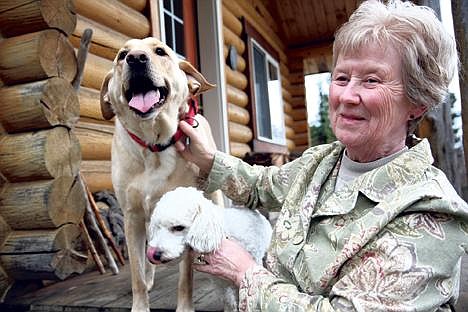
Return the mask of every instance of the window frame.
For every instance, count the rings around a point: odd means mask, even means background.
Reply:
[[[160,38],[161,41],[167,44],[165,22],[165,18],[164,14],[167,13],[171,18],[172,47],[176,47],[175,24],[174,20],[182,24],[183,29],[184,51],[185,55],[181,55],[174,49],[173,49],[179,58],[186,60],[193,64],[195,67],[198,65],[197,48],[196,19],[196,4],[194,0],[181,0],[183,13],[182,19],[171,12],[164,8],[164,0],[158,0],[159,8],[159,16]],[[174,0],[170,0],[171,4],[171,10],[174,11],[173,6]]]
[[[253,131],[252,148],[253,152],[266,153],[274,153],[287,154],[288,150],[287,146],[286,129],[284,113],[284,107],[281,83],[281,71],[279,59],[279,54],[247,20],[243,18],[244,33],[243,38],[246,45],[247,62],[246,67],[246,71],[249,76],[249,81],[247,90],[249,97],[249,102],[248,109],[251,116],[249,125]],[[282,115],[284,130],[284,144],[282,144],[275,142],[271,139],[260,136],[258,129],[257,118],[257,111],[255,85],[254,86],[255,79],[253,53],[254,44],[260,50],[265,53],[266,59],[265,67],[269,62],[275,66],[277,71],[280,89],[280,103],[283,116]],[[274,125],[270,120],[270,126]]]

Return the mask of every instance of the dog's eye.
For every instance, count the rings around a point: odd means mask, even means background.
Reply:
[[[124,50],[122,51],[120,51],[119,55],[118,53],[118,58],[117,58],[119,61],[124,59],[128,53],[128,51]]]
[[[159,47],[155,49],[155,53],[160,56],[164,56],[167,55],[166,51],[163,49]]]
[[[181,225],[179,225],[171,227],[171,232],[180,232],[184,230],[185,228],[185,227]]]

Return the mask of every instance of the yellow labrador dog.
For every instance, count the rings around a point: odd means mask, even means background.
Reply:
[[[112,147],[112,181],[117,198],[124,211],[125,229],[129,254],[133,298],[132,312],[149,311],[148,292],[153,284],[154,268],[146,258],[147,229],[153,209],[163,194],[180,186],[195,186],[198,168],[178,155],[172,144],[181,137],[181,132],[178,128],[178,121],[184,119],[191,124],[198,125],[211,137],[209,126],[196,114],[196,104],[192,98],[198,94],[214,87],[189,63],[179,59],[169,47],[155,38],[147,38],[142,40],[134,39],[128,41],[115,58],[112,71],[106,76],[101,89],[101,109],[104,117],[109,120],[115,116],[115,131]],[[192,259],[187,255],[180,265],[177,311],[193,311],[192,296]]]

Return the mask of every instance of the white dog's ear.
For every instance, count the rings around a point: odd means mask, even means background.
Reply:
[[[184,71],[187,77],[189,91],[192,96],[195,96],[206,91],[210,90],[216,86],[208,82],[205,77],[192,66],[192,64],[184,60],[179,60],[179,68]]]
[[[223,226],[222,208],[216,206],[207,200],[204,204],[198,206],[198,210],[192,225],[191,225],[186,237],[186,243],[193,249],[198,252],[209,253],[219,248],[222,240],[224,231]]]
[[[113,118],[115,114],[112,108],[112,106],[109,100],[108,87],[109,89],[109,81],[112,77],[113,75],[113,71],[110,71],[105,77],[101,87],[100,98],[100,104],[102,116],[107,120],[109,120]]]

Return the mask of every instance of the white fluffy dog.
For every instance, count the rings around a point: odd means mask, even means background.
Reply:
[[[147,254],[149,261],[155,264],[165,263],[179,258],[191,248],[199,253],[208,253],[218,249],[223,238],[227,237],[237,240],[253,257],[260,264],[271,239],[272,229],[268,220],[256,210],[232,208],[221,208],[203,196],[202,192],[192,187],[179,187],[162,196],[152,214],[149,229]],[[235,286],[224,280],[219,279],[220,286],[225,287],[225,311],[238,311],[238,291]]]

